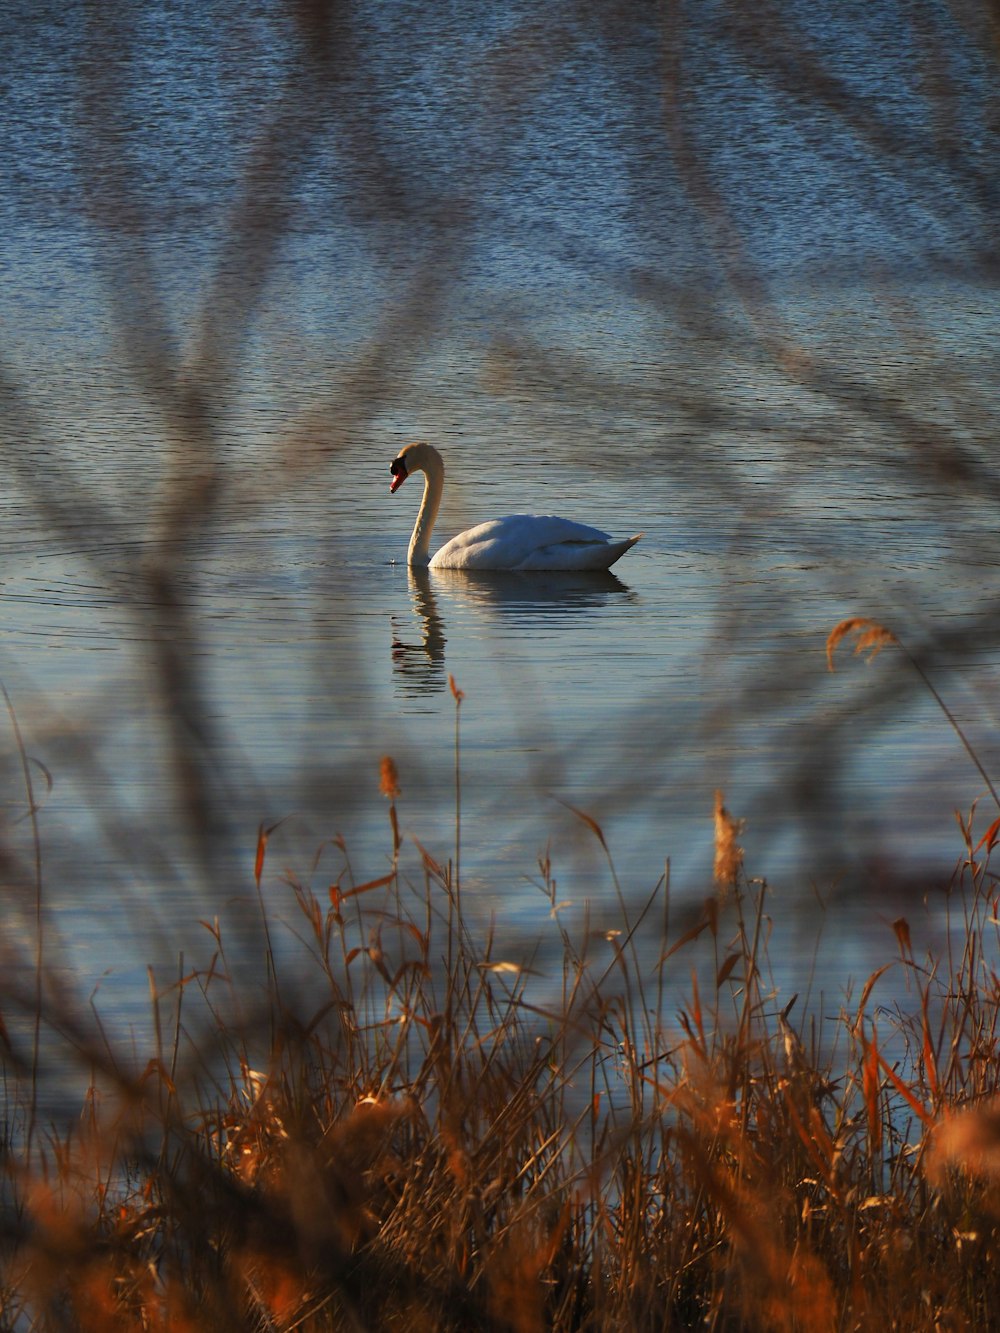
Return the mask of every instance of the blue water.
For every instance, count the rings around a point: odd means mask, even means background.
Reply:
[[[612,884],[599,845],[568,804],[600,822],[629,896],[645,896],[669,863],[674,899],[693,908],[711,888],[713,790],[746,818],[748,865],[771,880],[790,918],[819,891],[852,908],[839,945],[823,957],[833,985],[884,946],[880,930],[958,857],[952,812],[983,796],[984,784],[947,720],[898,652],[826,672],[825,635],[848,614],[883,619],[926,661],[988,768],[996,763],[997,143],[991,34],[943,7],[700,6],[678,17],[655,6],[368,5],[310,43],[283,4],[214,2],[102,11],[80,4],[9,6],[0,18],[6,131],[0,142],[5,483],[0,500],[4,622],[0,667],[38,771],[52,951],[85,992],[96,982],[127,1012],[146,966],[200,947],[199,916],[248,932],[257,824],[280,820],[267,865],[269,902],[288,911],[284,871],[308,876],[317,847],[342,834],[359,881],[384,873],[391,850],[378,759],[391,752],[401,768],[403,827],[443,859],[454,853],[454,677],[461,689],[462,855],[469,911],[495,912],[510,949],[529,948],[549,910],[532,880],[539,855],[551,854],[565,899],[613,916]],[[440,538],[489,515],[535,508],[645,537],[607,579],[572,586],[408,577],[404,556],[417,498],[410,487],[389,499],[388,461],[409,438],[436,441],[450,468]],[[10,849],[26,860],[7,929],[31,945],[31,849],[20,763],[7,737],[2,798]],[[171,716],[196,704],[207,838],[192,828],[171,759]],[[179,701],[156,675],[158,635],[181,635],[197,694]],[[182,630],[166,623],[143,571],[166,562],[191,613]],[[344,869],[328,850],[316,886]]]

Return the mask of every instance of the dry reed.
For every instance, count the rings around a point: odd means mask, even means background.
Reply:
[[[998,938],[996,877],[990,866],[997,825],[977,839],[965,824],[966,853],[947,892],[948,948],[918,959],[910,921],[892,924],[898,956],[874,972],[829,1039],[766,986],[767,886],[748,881],[734,840],[739,826],[717,799],[716,816],[726,900],[713,899],[651,968],[634,947],[635,924],[606,935],[604,962],[552,912],[562,971],[557,993],[533,994],[534,969],[496,958],[459,914],[450,867],[419,848],[422,883],[408,883],[400,868],[399,773],[383,759],[382,791],[392,804],[392,873],[361,884],[337,883],[322,901],[310,884],[286,878],[310,946],[315,986],[279,973],[278,924],[271,922],[265,1008],[241,1023],[222,1016],[236,1011],[221,938],[211,962],[177,978],[191,1026],[199,1002],[214,1023],[212,1051],[177,1020],[173,1050],[158,1049],[136,1075],[108,1051],[87,1050],[93,1081],[79,1122],[25,1136],[36,1099],[29,1062],[8,1087],[1,1319],[6,1327],[110,1329],[742,1329],[989,1328],[998,1304],[997,976],[993,965]],[[904,976],[915,1003],[889,1022],[872,998],[889,970]],[[267,835],[261,830],[254,875],[267,876]],[[264,1062],[251,1060],[262,1031],[271,1033]],[[542,888],[556,900],[550,865],[542,863]],[[685,992],[674,1018],[661,997]]]

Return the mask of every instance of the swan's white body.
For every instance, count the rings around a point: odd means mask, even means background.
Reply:
[[[430,541],[443,493],[444,465],[439,452],[429,444],[418,442],[406,446],[389,465],[394,477],[390,489],[393,494],[413,471],[424,472],[424,493],[409,545],[408,564],[432,569],[507,570],[566,570],[607,569],[639,540],[638,536],[616,541],[600,530],[554,516],[513,515],[484,522],[453,537],[431,557]]]

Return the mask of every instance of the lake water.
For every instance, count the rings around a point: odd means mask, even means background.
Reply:
[[[293,914],[284,871],[323,887],[345,873],[341,835],[357,882],[385,874],[392,850],[378,761],[397,760],[402,828],[444,861],[455,853],[455,681],[461,690],[461,856],[465,900],[514,952],[528,950],[549,918],[536,861],[550,854],[561,897],[611,923],[617,911],[603,852],[573,806],[600,823],[629,900],[644,900],[667,866],[679,921],[711,891],[713,791],[746,819],[747,868],[771,882],[792,985],[817,892],[828,904],[822,978],[833,988],[892,946],[888,924],[949,872],[960,851],[953,818],[986,788],[949,723],[899,651],[826,671],[825,636],[844,616],[869,615],[890,626],[928,669],[992,774],[997,764],[997,218],[995,53],[970,16],[891,4],[743,9],[719,3],[667,22],[657,6],[588,7],[360,5],[315,30],[276,0],[234,6],[218,0],[102,12],[82,4],[10,6],[1,18],[7,131],[0,152],[5,487],[0,501],[4,628],[0,670],[35,767],[50,948],[85,995],[97,983],[119,1014],[144,1004],[145,968],[209,946],[196,920],[220,915],[235,936],[254,930],[253,863],[258,825],[275,823],[263,885],[276,914]],[[438,443],[449,467],[439,538],[496,513],[555,512],[642,540],[606,578],[420,577],[404,564],[419,487],[388,496],[388,461],[415,437]],[[13,949],[33,939],[32,843],[17,743],[8,730],[3,761]],[[184,612],[162,605],[148,573],[165,568]],[[191,766],[178,775],[178,734]]]

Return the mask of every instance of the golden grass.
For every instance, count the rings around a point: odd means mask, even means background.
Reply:
[[[197,996],[214,1023],[210,1044],[177,1026],[173,1055],[157,1050],[136,1075],[106,1053],[88,1052],[96,1070],[84,1117],[27,1145],[17,1136],[32,1089],[10,1085],[1,1280],[3,1326],[98,1329],[746,1329],[989,1328],[999,1307],[1000,1145],[996,880],[988,860],[997,837],[965,830],[967,849],[946,899],[952,926],[945,954],[916,957],[911,923],[899,919],[886,938],[895,951],[826,1034],[766,986],[767,887],[748,882],[720,796],[717,807],[728,897],[708,900],[700,920],[644,965],[634,923],[582,943],[552,914],[558,985],[493,954],[454,909],[452,869],[419,848],[420,883],[403,879],[394,809],[391,874],[317,895],[308,883],[289,883],[310,943],[312,978],[281,976],[272,956],[264,1011],[235,1023],[222,941],[209,965],[177,980],[189,1013]],[[904,980],[913,1004],[889,1018],[874,1004],[889,972]],[[399,774],[383,765],[385,795],[399,797]],[[550,866],[543,864],[540,887],[556,901]],[[266,875],[266,839],[261,834],[255,872]]]

